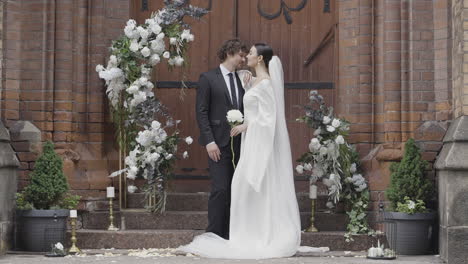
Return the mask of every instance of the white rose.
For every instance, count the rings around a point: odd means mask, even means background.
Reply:
[[[301,165],[297,165],[296,170],[299,174],[302,174],[304,171],[304,167]]]
[[[98,72],[98,73],[106,69],[103,67],[103,65],[98,64],[96,67],[96,72]]]
[[[134,93],[138,92],[139,89],[138,86],[132,85],[130,87],[125,90],[130,94],[136,94]]]
[[[152,128],[155,129],[159,129],[161,124],[159,124],[161,123],[157,121],[153,121],[151,125]]]
[[[329,132],[333,132],[337,129],[335,127],[328,125],[327,127],[327,131]]]
[[[323,156],[327,154],[328,153],[328,149],[327,148],[322,146],[321,148],[320,146],[320,151],[319,151],[321,156]]]
[[[129,49],[133,52],[137,52],[139,49],[139,43],[135,40],[133,40],[130,45]]]
[[[176,45],[177,43],[177,39],[173,37],[171,38],[170,39],[170,44],[172,45]]]
[[[357,169],[356,166],[356,165],[355,163],[351,164],[350,169],[351,174],[352,173],[355,173]]]
[[[168,160],[170,160],[173,156],[173,154],[169,153],[166,155],[165,154],[165,159]]]
[[[171,58],[170,57],[170,52],[169,51],[165,51],[163,54],[163,57],[167,59]]]
[[[129,185],[127,188],[129,193],[134,193],[138,188],[137,187],[133,185]]]
[[[311,152],[315,151],[319,149],[320,149],[321,145],[318,139],[317,138],[313,138],[310,143],[309,146],[310,153]]]
[[[64,249],[63,245],[59,242],[60,243],[55,244],[55,248],[59,250],[63,251]]]
[[[307,163],[303,165],[304,169],[304,170],[309,171],[311,171],[313,167],[312,166],[310,163]]]
[[[345,142],[343,136],[340,135],[339,134],[335,140],[336,143],[340,145],[340,144],[344,144]]]
[[[186,159],[189,157],[188,153],[186,150],[183,154],[183,158]]]
[[[236,110],[235,109],[227,112],[227,116],[226,116],[229,123],[234,123],[232,124],[238,123],[242,123],[244,120],[243,114],[238,110]]]
[[[323,119],[323,124],[327,125],[327,123],[328,125],[331,121],[330,117],[326,116],[324,116]]]
[[[332,125],[334,128],[338,128],[339,127],[341,123],[339,119],[333,119],[332,124]]]
[[[147,39],[149,35],[149,32],[144,28],[140,26],[139,27],[138,25],[137,30],[140,35],[142,39]]]
[[[161,32],[161,34],[160,32],[157,36],[157,40],[162,40],[165,36],[165,34]]]
[[[162,29],[158,24],[154,23],[150,26],[150,28],[153,33],[157,35],[160,34],[160,33]]]
[[[176,56],[174,60],[175,60],[175,65],[178,66],[182,66],[182,65],[184,61],[184,59],[180,56]]]
[[[151,55],[151,50],[147,47],[145,47],[141,50],[141,54],[145,57],[147,57]]]
[[[160,56],[158,54],[154,54],[150,57],[150,61],[149,61],[152,66],[156,65],[156,64],[160,63]]]
[[[190,137],[186,137],[185,142],[189,145],[191,145],[193,143],[193,139],[189,136]]]

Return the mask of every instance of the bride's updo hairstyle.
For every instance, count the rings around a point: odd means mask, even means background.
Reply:
[[[272,48],[268,45],[264,43],[257,43],[254,45],[257,51],[257,56],[263,56],[263,59],[266,67],[268,70],[269,63],[274,54]]]

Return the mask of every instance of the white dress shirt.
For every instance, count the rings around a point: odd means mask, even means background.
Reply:
[[[220,68],[226,84],[227,86],[228,92],[230,96],[231,100],[232,104],[233,103],[232,99],[230,83],[229,77],[230,78],[228,74],[231,73],[233,74],[235,88],[236,96],[238,100],[237,105],[239,105],[239,90],[235,73],[236,73],[235,71],[231,72],[227,69],[224,65],[220,64]]]

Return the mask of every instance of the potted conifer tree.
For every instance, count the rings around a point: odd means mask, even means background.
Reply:
[[[390,168],[391,174],[391,179],[390,186],[385,193],[390,202],[393,211],[385,212],[386,230],[388,240],[395,248],[397,254],[406,255],[420,255],[430,253],[431,238],[432,236],[433,223],[436,217],[436,213],[427,209],[426,206],[431,199],[434,193],[433,184],[424,174],[428,166],[428,162],[422,159],[420,151],[418,147],[413,139],[409,139],[406,143],[403,157],[401,162],[392,164]]]
[[[46,142],[43,147],[43,152],[37,160],[31,175],[31,182],[21,193],[17,193],[16,206],[17,204],[17,231],[18,243],[23,249],[28,251],[43,252],[49,251],[52,245],[58,242],[64,243],[66,228],[66,220],[69,215],[69,209],[76,206],[81,196],[68,194],[68,185],[67,180],[63,172],[63,163],[61,158],[54,150],[54,145],[50,142]]]

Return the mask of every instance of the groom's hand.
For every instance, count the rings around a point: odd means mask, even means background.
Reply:
[[[207,152],[209,156],[213,161],[218,162],[220,160],[220,156],[221,156],[220,150],[216,143],[211,143],[206,145]]]

